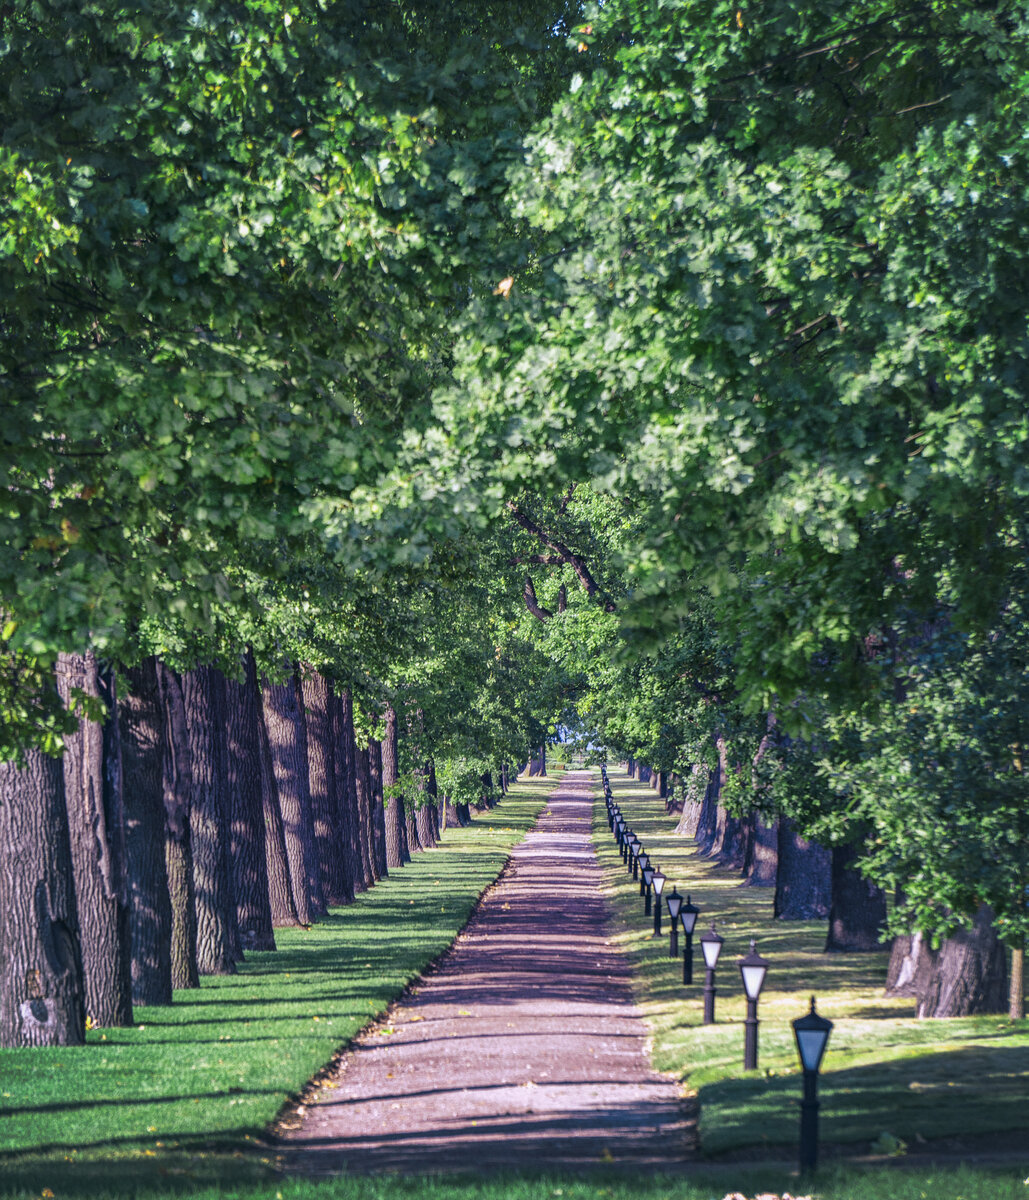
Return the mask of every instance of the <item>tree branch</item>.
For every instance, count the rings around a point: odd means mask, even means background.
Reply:
[[[527,575],[525,581],[523,596],[529,612],[541,621],[545,621],[553,617],[554,613],[539,604],[531,577]]]
[[[507,506],[519,525],[560,556],[560,561],[572,567],[589,598],[602,600],[605,610],[611,612],[615,610],[614,604],[609,600],[603,600],[601,590],[582,557],[576,554],[566,545],[549,537],[539,525],[526,514],[521,511],[514,502],[508,501]]]

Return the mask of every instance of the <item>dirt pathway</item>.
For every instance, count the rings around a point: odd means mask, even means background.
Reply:
[[[536,827],[516,849],[506,871],[442,963],[390,1012],[390,1023],[366,1031],[347,1055],[336,1078],[282,1130],[283,1167],[302,1173],[486,1171],[499,1168],[553,1169],[650,1165],[669,1169],[688,1159],[688,1133],[674,1083],[651,1072],[645,1053],[645,1026],[632,1001],[627,965],[608,939],[608,910],[590,837],[589,773],[568,773]]]

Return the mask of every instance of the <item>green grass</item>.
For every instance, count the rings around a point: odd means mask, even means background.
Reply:
[[[447,831],[441,849],[416,855],[412,863],[310,929],[277,930],[278,952],[249,954],[235,977],[205,977],[199,990],[177,992],[170,1008],[137,1008],[135,1028],[90,1031],[83,1047],[0,1050],[0,1190],[71,1177],[98,1183],[121,1172],[128,1181],[141,1175],[170,1179],[184,1171],[201,1180],[260,1176],[269,1161],[251,1148],[282,1105],[448,947],[467,920],[480,894],[494,881],[512,849],[534,822],[555,780],[521,780],[496,809],[476,815],[470,828]]]
[[[1029,1163],[1029,1024],[1000,1017],[917,1021],[910,1000],[883,997],[887,953],[824,955],[825,922],[774,922],[772,889],[740,886],[739,877],[698,857],[690,841],[674,835],[675,822],[653,790],[612,769],[609,776],[616,802],[648,852],[673,884],[701,909],[696,934],[708,929],[713,916],[725,941],[717,974],[716,1025],[702,1026],[703,963],[695,936],[694,985],[682,987],[681,961],[668,958],[667,914],[662,939],[654,939],[652,920],[644,917],[638,886],[626,874],[609,831],[602,799],[594,806],[598,848],[622,927],[619,939],[633,961],[639,1000],[652,1030],[654,1067],[677,1075],[701,1102],[700,1138],[704,1153],[711,1156],[745,1147],[778,1147],[796,1143],[800,1078],[790,1021],[805,1012],[811,993],[818,997],[818,1011],[835,1022],[821,1077],[821,1139],[827,1143],[873,1142],[885,1132],[915,1150],[931,1139],[999,1131],[1026,1130],[1026,1169]],[[744,1001],[736,959],[747,952],[751,936],[771,963],[760,1003],[759,1072],[742,1070]]]
[[[478,816],[470,829],[448,833],[445,850],[418,857],[405,869],[310,931],[281,931],[278,954],[252,954],[237,977],[205,980],[199,992],[178,993],[171,1009],[137,1010],[137,1029],[91,1033],[86,1048],[0,1052],[0,1197],[112,1200],[194,1197],[201,1200],[716,1200],[735,1193],[807,1196],[835,1200],[1029,1200],[1025,1165],[1020,1169],[875,1169],[831,1165],[810,1184],[799,1182],[791,1166],[706,1160],[679,1176],[496,1176],[484,1178],[343,1178],[321,1182],[280,1178],[260,1135],[283,1103],[448,945],[556,784],[552,779],[522,781],[497,810]],[[882,956],[822,959],[818,924],[800,927],[802,960],[790,974],[777,961],[761,1017],[783,1010],[762,1025],[762,1063],[777,1074],[742,1081],[740,1026],[735,1023],[699,1030],[699,998],[683,999],[678,968],[648,939],[639,901],[615,866],[607,837],[598,839],[627,929],[620,938],[638,965],[641,998],[654,1030],[656,1062],[698,1086],[705,1105],[704,1136],[710,1142],[714,1122],[734,1123],[730,1145],[755,1144],[780,1121],[783,1144],[795,1140],[794,1076],[789,1042],[777,1046],[812,980],[837,1024],[826,1068],[849,1071],[865,1025],[875,1033],[873,1060],[855,1069],[904,1070],[907,1056],[938,1064],[941,1074],[910,1094],[935,1106],[934,1087],[952,1108],[957,1095],[937,1046],[940,1024],[907,1021],[879,997]],[[652,793],[612,775],[625,807],[639,805],[637,827],[666,868],[694,869],[710,910],[729,897],[743,906],[725,908],[726,962],[718,1015],[736,1022],[742,1014],[732,960],[753,927],[760,932],[768,897],[693,864]],[[954,1048],[990,1056],[1009,1044],[1006,1022],[947,1022]],[[796,927],[771,928],[761,947],[779,958]],[[854,1087],[856,1109],[879,1111],[867,1091]],[[826,1088],[825,1129],[835,1119],[832,1108],[840,1088]],[[1005,1051],[994,1066],[994,1082],[1012,1071]],[[731,1090],[742,1083],[752,1091],[745,1098]],[[783,1150],[770,1137],[771,1157]],[[966,1124],[979,1116],[965,1108]]]

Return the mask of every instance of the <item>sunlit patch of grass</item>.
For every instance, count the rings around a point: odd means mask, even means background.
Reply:
[[[772,919],[772,889],[742,886],[739,876],[699,857],[692,843],[674,834],[675,822],[653,790],[613,769],[608,773],[616,801],[653,861],[667,875],[666,893],[675,885],[699,907],[692,987],[682,985],[682,959],[668,958],[667,914],[658,940],[609,833],[602,799],[595,805],[595,827],[600,857],[620,922],[618,938],[633,961],[638,998],[652,1030],[654,1067],[676,1075],[701,1101],[700,1141],[706,1155],[752,1146],[780,1146],[797,1141],[800,1074],[790,1021],[806,1012],[809,995],[817,995],[818,1011],[835,1022],[821,1077],[821,1136],[825,1142],[871,1142],[885,1131],[916,1149],[922,1141],[955,1135],[1026,1129],[1029,1148],[1029,1024],[998,1017],[916,1021],[911,1000],[883,996],[888,953],[824,955],[826,922],[783,922]],[[745,1003],[736,961],[748,951],[751,937],[771,963],[759,1007],[759,1072],[745,1073],[742,1068]],[[702,1025],[703,965],[697,938],[715,919],[725,941],[716,977],[716,1025]]]
[[[88,1163],[101,1164],[94,1184],[119,1160],[148,1174],[192,1172],[199,1180],[225,1177],[207,1155],[246,1155],[284,1103],[449,946],[469,917],[480,894],[494,881],[512,849],[531,826],[556,782],[552,779],[521,780],[496,809],[478,814],[469,828],[447,831],[440,849],[416,855],[411,863],[313,927],[277,931],[277,952],[251,953],[235,976],[204,978],[198,990],[177,992],[170,1008],[137,1008],[132,1029],[91,1030],[83,1047],[0,1050],[0,1189],[42,1178],[60,1167],[86,1178]],[[230,1179],[264,1169],[259,1154],[231,1167]]]

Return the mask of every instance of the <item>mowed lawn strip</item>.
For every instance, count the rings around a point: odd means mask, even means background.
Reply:
[[[0,1050],[0,1191],[36,1175],[35,1167],[119,1158],[145,1161],[150,1168],[180,1169],[182,1153],[215,1149],[242,1154],[293,1095],[453,942],[484,890],[496,879],[512,849],[532,826],[549,793],[561,782],[561,776],[519,781],[494,810],[475,814],[471,827],[446,831],[440,848],[413,856],[414,861],[311,928],[276,930],[278,952],[250,953],[234,977],[205,977],[199,990],[176,992],[172,1007],[136,1008],[136,1027],[91,1031],[83,1047]]]
[[[694,984],[682,986],[682,958],[669,959],[667,910],[661,940],[654,939],[652,919],[644,917],[639,888],[625,872],[608,828],[602,798],[594,806],[598,852],[622,928],[619,938],[633,960],[639,1002],[652,1029],[654,1067],[677,1075],[701,1101],[700,1138],[707,1156],[752,1146],[784,1147],[797,1141],[801,1078],[790,1021],[806,1012],[811,994],[816,995],[818,1011],[835,1023],[821,1074],[821,1139],[828,1143],[876,1142],[879,1149],[916,1150],[931,1139],[1025,1129],[1029,1164],[1029,1022],[1011,1022],[1004,1016],[920,1021],[914,1018],[912,1000],[883,997],[888,953],[824,955],[825,921],[785,922],[772,919],[773,889],[741,886],[738,876],[698,856],[691,841],[674,835],[675,820],[653,790],[613,767],[608,771],[614,798],[651,859],[667,875],[666,893],[675,886],[701,909],[694,941]],[[742,1067],[745,1005],[737,959],[748,952],[751,936],[770,965],[759,1007],[759,1071],[745,1074]],[[725,941],[716,975],[716,1025],[702,1026],[704,970],[698,938],[714,918]]]

